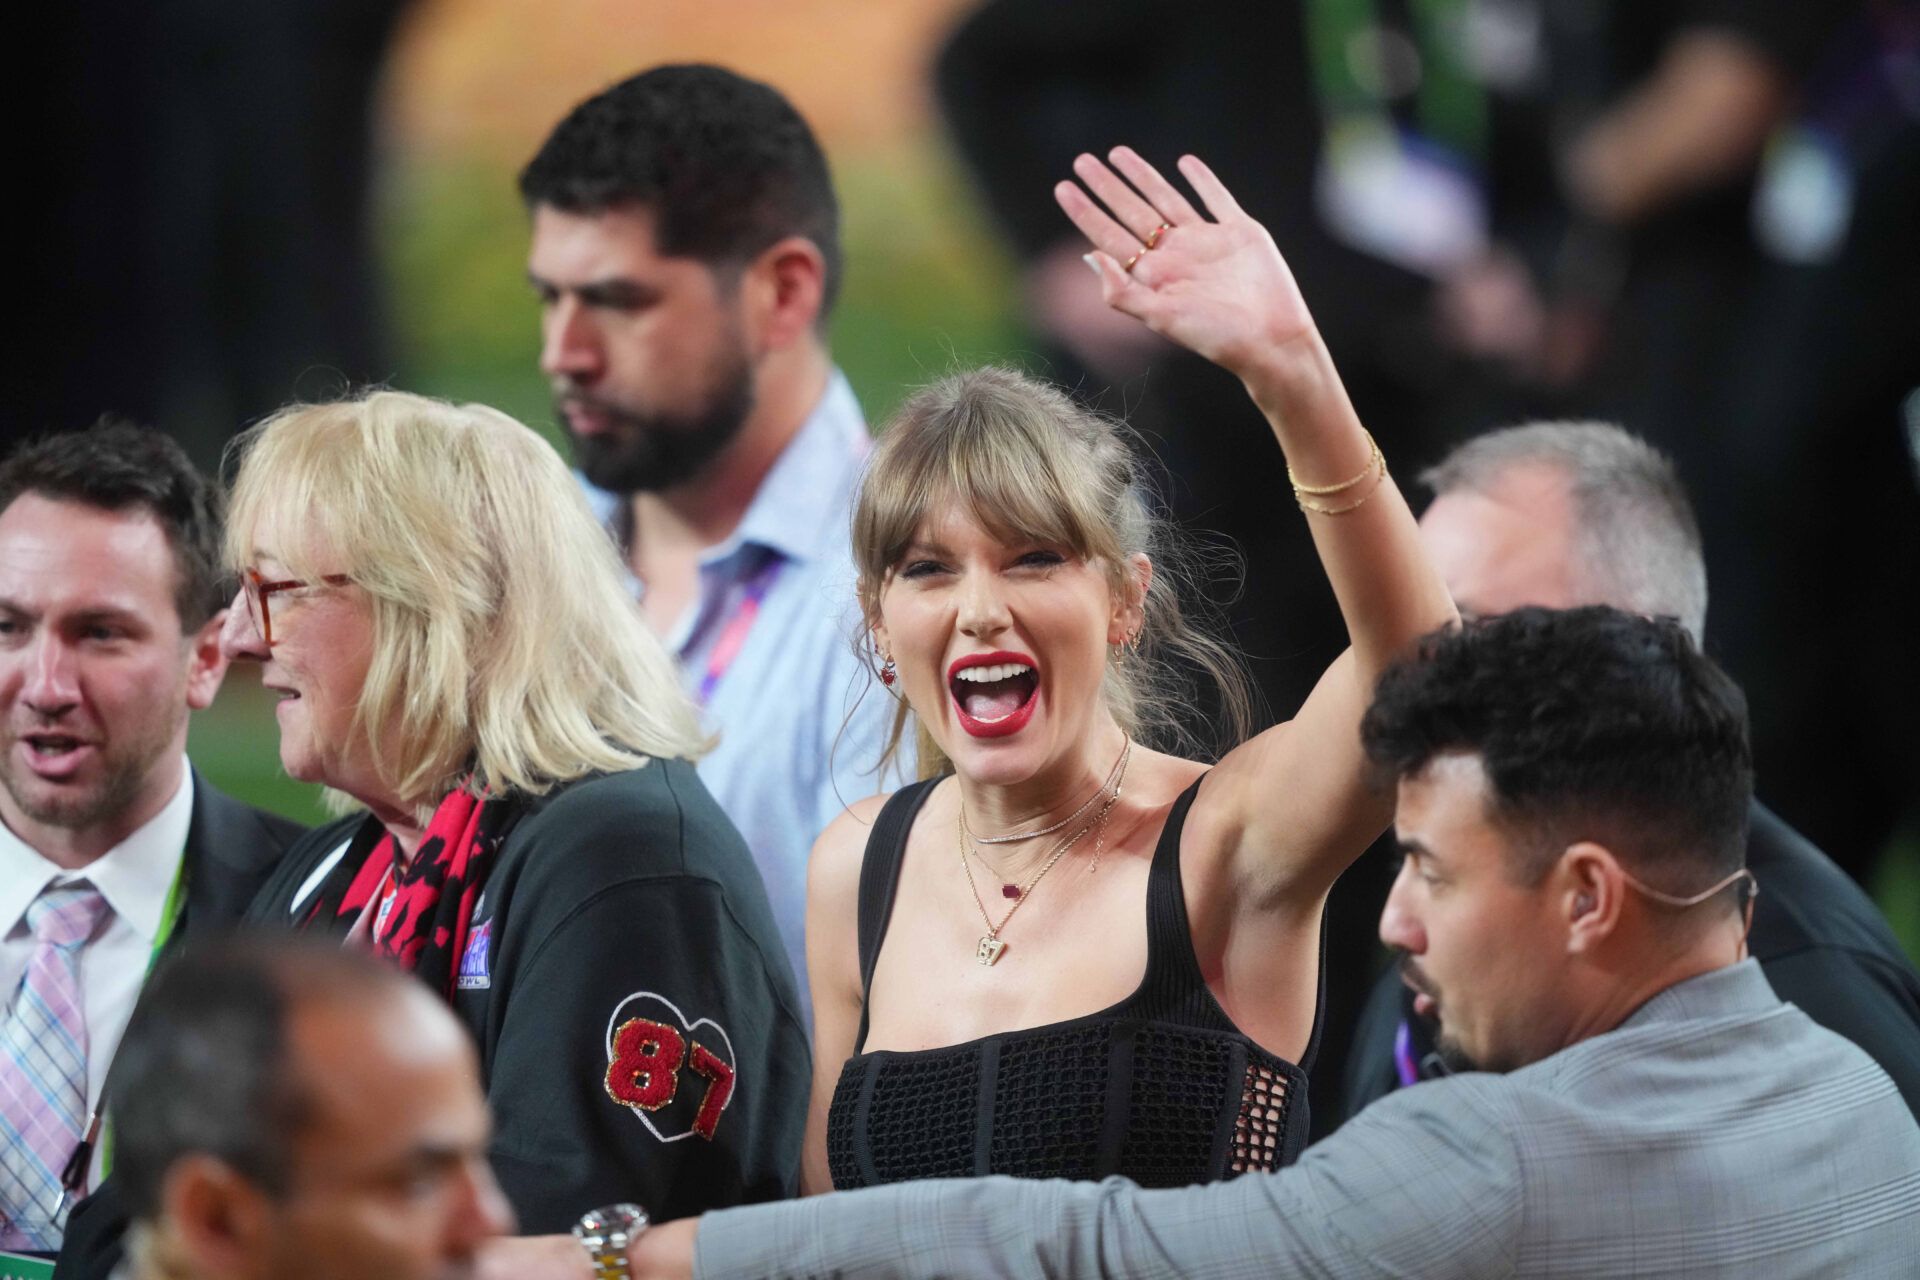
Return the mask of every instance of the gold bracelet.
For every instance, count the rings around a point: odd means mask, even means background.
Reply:
[[[1369,464],[1369,473],[1378,473],[1375,485],[1357,499],[1344,505],[1330,506],[1310,501],[1305,491],[1296,491],[1296,501],[1303,511],[1332,516],[1342,515],[1355,510],[1366,503],[1378,491],[1379,485],[1386,477],[1385,460],[1375,448],[1375,462]],[[1365,479],[1365,473],[1347,486]]]
[[[1362,429],[1369,445],[1369,458],[1361,473],[1344,482],[1325,486],[1304,485],[1298,481],[1289,462],[1287,469],[1289,481],[1296,495],[1328,496],[1348,490],[1363,482],[1377,467],[1384,471],[1384,458],[1376,442],[1370,433]]]

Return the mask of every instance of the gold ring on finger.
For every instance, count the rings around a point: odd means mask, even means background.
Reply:
[[[1144,248],[1131,256],[1123,265],[1123,273],[1130,274],[1135,265],[1146,251]]]
[[[1145,249],[1150,250],[1154,249],[1162,235],[1172,229],[1171,225],[1163,222],[1152,231],[1145,242]]]

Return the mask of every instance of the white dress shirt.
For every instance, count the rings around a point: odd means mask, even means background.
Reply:
[[[98,1105],[106,1073],[145,980],[169,893],[180,868],[192,814],[193,778],[189,767],[176,793],[156,816],[85,868],[71,871],[58,867],[0,823],[0,994],[10,1003],[18,988],[35,945],[26,922],[26,910],[48,885],[84,879],[102,894],[111,910],[99,935],[81,951],[79,966],[87,1034],[88,1110]],[[96,1146],[87,1187],[99,1185],[102,1147]]]

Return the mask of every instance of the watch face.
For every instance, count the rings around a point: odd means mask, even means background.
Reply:
[[[590,1247],[600,1245],[616,1235],[630,1240],[650,1222],[645,1210],[634,1204],[621,1203],[592,1210],[583,1216],[573,1229],[575,1236]]]

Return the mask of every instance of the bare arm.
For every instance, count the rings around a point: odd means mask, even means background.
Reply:
[[[1203,216],[1153,168],[1127,148],[1111,152],[1114,169],[1087,155],[1074,166],[1088,190],[1066,182],[1055,188],[1061,206],[1097,249],[1093,256],[1108,304],[1237,375],[1269,421],[1298,484],[1341,491],[1307,501],[1324,508],[1352,507],[1337,514],[1304,514],[1350,633],[1351,648],[1329,669],[1291,723],[1268,731],[1228,755],[1195,809],[1260,901],[1322,892],[1390,818],[1390,799],[1369,789],[1357,729],[1379,671],[1417,637],[1458,619],[1443,583],[1425,555],[1413,516],[1389,475],[1370,469],[1373,453],[1287,265],[1267,232],[1244,213],[1212,172],[1191,155],[1179,163],[1210,216]],[[1275,494],[1276,507],[1284,513],[1288,495]]]
[[[864,998],[859,965],[857,926],[859,880],[868,832],[886,797],[876,797],[858,802],[836,819],[816,841],[809,860],[806,931],[808,974],[814,1008],[814,1078],[804,1139],[801,1187],[804,1196],[833,1190],[827,1159],[826,1138],[827,1114],[843,1064],[853,1055]]]

